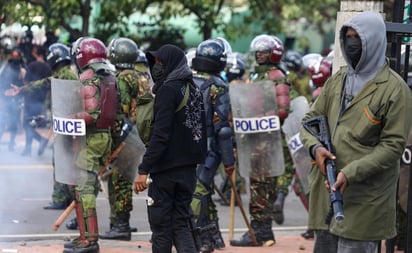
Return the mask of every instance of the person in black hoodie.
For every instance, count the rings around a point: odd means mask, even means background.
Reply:
[[[149,221],[152,232],[152,253],[171,253],[173,244],[178,252],[193,253],[197,252],[193,227],[193,219],[190,206],[196,183],[196,170],[197,164],[204,163],[207,148],[206,143],[206,130],[204,110],[201,93],[193,83],[191,70],[188,66],[184,51],[174,45],[166,44],[157,50],[146,53],[152,77],[155,83],[153,90],[155,94],[154,113],[154,121],[149,144],[138,170],[138,174],[134,181],[134,192],[140,192],[148,188],[149,178],[152,182],[149,187],[147,200]]]

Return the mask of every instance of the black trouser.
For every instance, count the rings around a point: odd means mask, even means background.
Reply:
[[[197,253],[190,227],[191,217],[190,205],[195,187],[196,183],[196,165],[188,166],[173,168],[160,173],[150,174],[153,182],[149,187],[148,195],[153,201],[152,206],[148,201],[148,214],[150,226],[152,233],[152,253],[171,253],[173,244],[179,253]]]
[[[330,253],[337,252],[338,244],[338,237],[332,234],[327,230],[314,230],[315,238],[314,253]]]

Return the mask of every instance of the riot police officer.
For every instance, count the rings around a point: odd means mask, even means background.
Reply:
[[[76,162],[76,166],[85,172],[86,176],[85,182],[79,182],[75,187],[75,203],[76,217],[79,229],[80,236],[69,242],[64,245],[64,253],[99,253],[98,234],[98,227],[96,207],[96,197],[99,190],[99,184],[97,174],[99,170],[104,164],[110,153],[112,145],[111,129],[114,125],[116,116],[117,104],[116,78],[107,61],[106,47],[100,40],[93,38],[81,37],[74,44],[72,48],[72,56],[76,65],[82,85],[82,94],[85,106],[85,110],[75,114],[75,118],[84,120],[86,127],[86,146],[81,148],[78,152]]]
[[[278,37],[266,34],[262,34],[255,37],[250,44],[250,51],[254,54],[257,65],[254,70],[250,75],[251,82],[266,81],[271,81],[276,91],[276,103],[273,107],[265,106],[264,115],[277,115],[281,123],[287,117],[290,100],[289,95],[289,86],[287,82],[286,72],[280,65],[284,50],[283,42]],[[277,210],[273,208],[275,200],[285,196],[278,196],[278,192],[282,185],[289,186],[293,173],[293,169],[290,162],[285,164],[286,172],[282,177],[262,175],[250,172],[250,199],[249,206],[251,226],[255,235],[258,245],[274,242],[275,238],[272,229],[272,220],[277,217],[275,215]],[[269,169],[265,167],[266,155],[271,155],[265,153],[262,148],[268,146],[267,139],[253,140],[252,154],[250,158],[250,170],[258,172]],[[238,240],[233,240],[230,242],[232,246],[256,246],[249,231]],[[286,142],[283,140],[283,155],[289,155]],[[276,150],[282,149],[282,144],[278,142]],[[256,103],[266,103],[263,101],[256,101]],[[238,156],[243,156],[238,151]],[[243,144],[237,143],[237,147]],[[279,164],[279,167],[283,167],[283,164]],[[282,161],[277,162],[283,163],[283,158]]]
[[[211,196],[213,192],[213,180],[219,165],[222,163],[226,170],[233,170],[235,161],[233,150],[233,142],[232,138],[233,134],[230,123],[231,119],[230,114],[230,103],[228,91],[228,85],[221,79],[220,74],[226,66],[227,56],[231,51],[230,44],[220,38],[204,40],[197,47],[195,56],[192,60],[192,68],[195,72],[194,76],[194,80],[196,84],[200,89],[203,95],[203,101],[205,105],[208,146],[208,154],[205,163],[198,166],[197,171],[197,185],[193,197],[191,206],[194,214],[197,227],[204,228],[211,224],[215,225],[216,233],[211,233],[207,229],[203,229],[204,232],[200,233],[201,252],[211,252],[216,248],[223,248],[225,245],[219,229],[217,210]]]
[[[139,54],[138,46],[134,41],[128,38],[121,37],[112,40],[108,46],[108,58],[112,64],[116,67],[116,75],[119,99],[118,114],[115,126],[112,133],[113,137],[113,151],[117,148],[119,137],[123,123],[123,117],[125,117],[134,124],[136,124],[136,117],[139,117],[136,112],[140,97],[145,95],[152,96],[150,89],[150,83],[145,74],[135,70],[135,64]],[[131,240],[131,231],[137,231],[137,229],[131,229],[129,224],[130,218],[130,213],[133,209],[132,200],[132,182],[122,172],[121,168],[112,168],[111,173],[108,178],[109,202],[110,206],[110,230],[100,235],[101,239]],[[117,165],[122,167],[122,164]]]

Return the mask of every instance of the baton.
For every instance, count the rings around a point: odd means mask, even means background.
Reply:
[[[74,208],[75,208],[76,204],[75,201],[72,201],[71,203],[63,212],[57,219],[52,226],[52,230],[55,231],[57,231],[61,225],[66,219]]]
[[[228,176],[229,180],[230,179],[232,190],[232,194],[234,194],[236,202],[237,202],[240,209],[245,222],[248,228],[252,240],[254,245],[258,247],[258,243],[254,232],[248,219],[241,200],[239,195],[236,189],[235,181],[232,176]]]

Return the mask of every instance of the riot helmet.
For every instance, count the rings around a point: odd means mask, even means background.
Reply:
[[[14,68],[19,68],[23,66],[24,64],[24,57],[22,51],[16,48],[12,50],[8,59],[8,63]]]
[[[221,37],[217,37],[216,39],[222,41],[222,42],[224,46],[224,50],[225,48],[224,52],[227,56],[232,53],[232,48],[230,44],[225,38]]]
[[[95,38],[81,37],[74,44],[72,48],[72,57],[74,57],[74,61],[79,70],[81,70],[93,63],[106,62],[107,56],[106,48],[103,42]]]
[[[14,48],[15,49],[17,47],[17,43],[16,40],[11,37],[7,36],[3,36],[5,37],[1,37],[0,42],[0,51],[1,49],[4,54],[10,54]]]
[[[228,56],[226,68],[226,76],[229,82],[236,79],[241,79],[245,73],[246,68],[246,64],[245,63],[238,53],[232,53],[228,55]]]
[[[186,50],[186,54],[185,54],[187,61],[189,67],[192,68],[192,61],[193,59],[196,55],[196,48],[188,48],[190,49]]]
[[[138,53],[135,63],[144,63],[142,64],[147,65],[148,63],[145,53],[142,51],[144,50],[138,49]]]
[[[261,35],[256,36],[252,41],[250,45],[250,52],[254,53],[256,59],[257,54],[260,52],[264,52],[269,53],[269,56],[266,63],[274,63],[276,64],[280,62],[282,58],[284,52],[284,48],[283,43],[278,37],[270,35],[265,34],[261,34]],[[265,63],[260,63],[263,64]]]
[[[226,65],[227,60],[227,56],[226,52],[227,48],[225,48],[224,42],[220,39],[209,39],[200,43],[197,48],[195,56],[192,60],[192,68],[197,71],[203,72],[216,73],[223,71]]]
[[[289,69],[297,71],[301,70],[303,65],[303,62],[301,54],[295,51],[290,50],[286,52],[284,61],[288,69]]]
[[[303,63],[304,67],[310,71],[317,68],[319,67],[314,67],[313,69],[313,66],[319,66],[320,62],[323,60],[323,56],[321,54],[317,53],[311,53],[304,55],[302,58]]]
[[[62,62],[67,62],[65,63],[70,64],[71,60],[70,53],[70,49],[65,45],[61,43],[53,43],[53,44],[49,46],[48,50],[49,54],[47,56],[47,62],[52,69],[56,69],[55,68],[58,64]]]
[[[322,87],[326,81],[331,75],[332,71],[332,66],[330,62],[326,60],[322,60],[319,65],[314,65],[310,66],[308,70],[311,74],[311,79],[313,83],[316,87]]]
[[[137,44],[132,40],[128,38],[115,38],[109,43],[108,50],[108,58],[112,64],[119,68],[133,69],[137,59],[139,55],[139,50]]]

